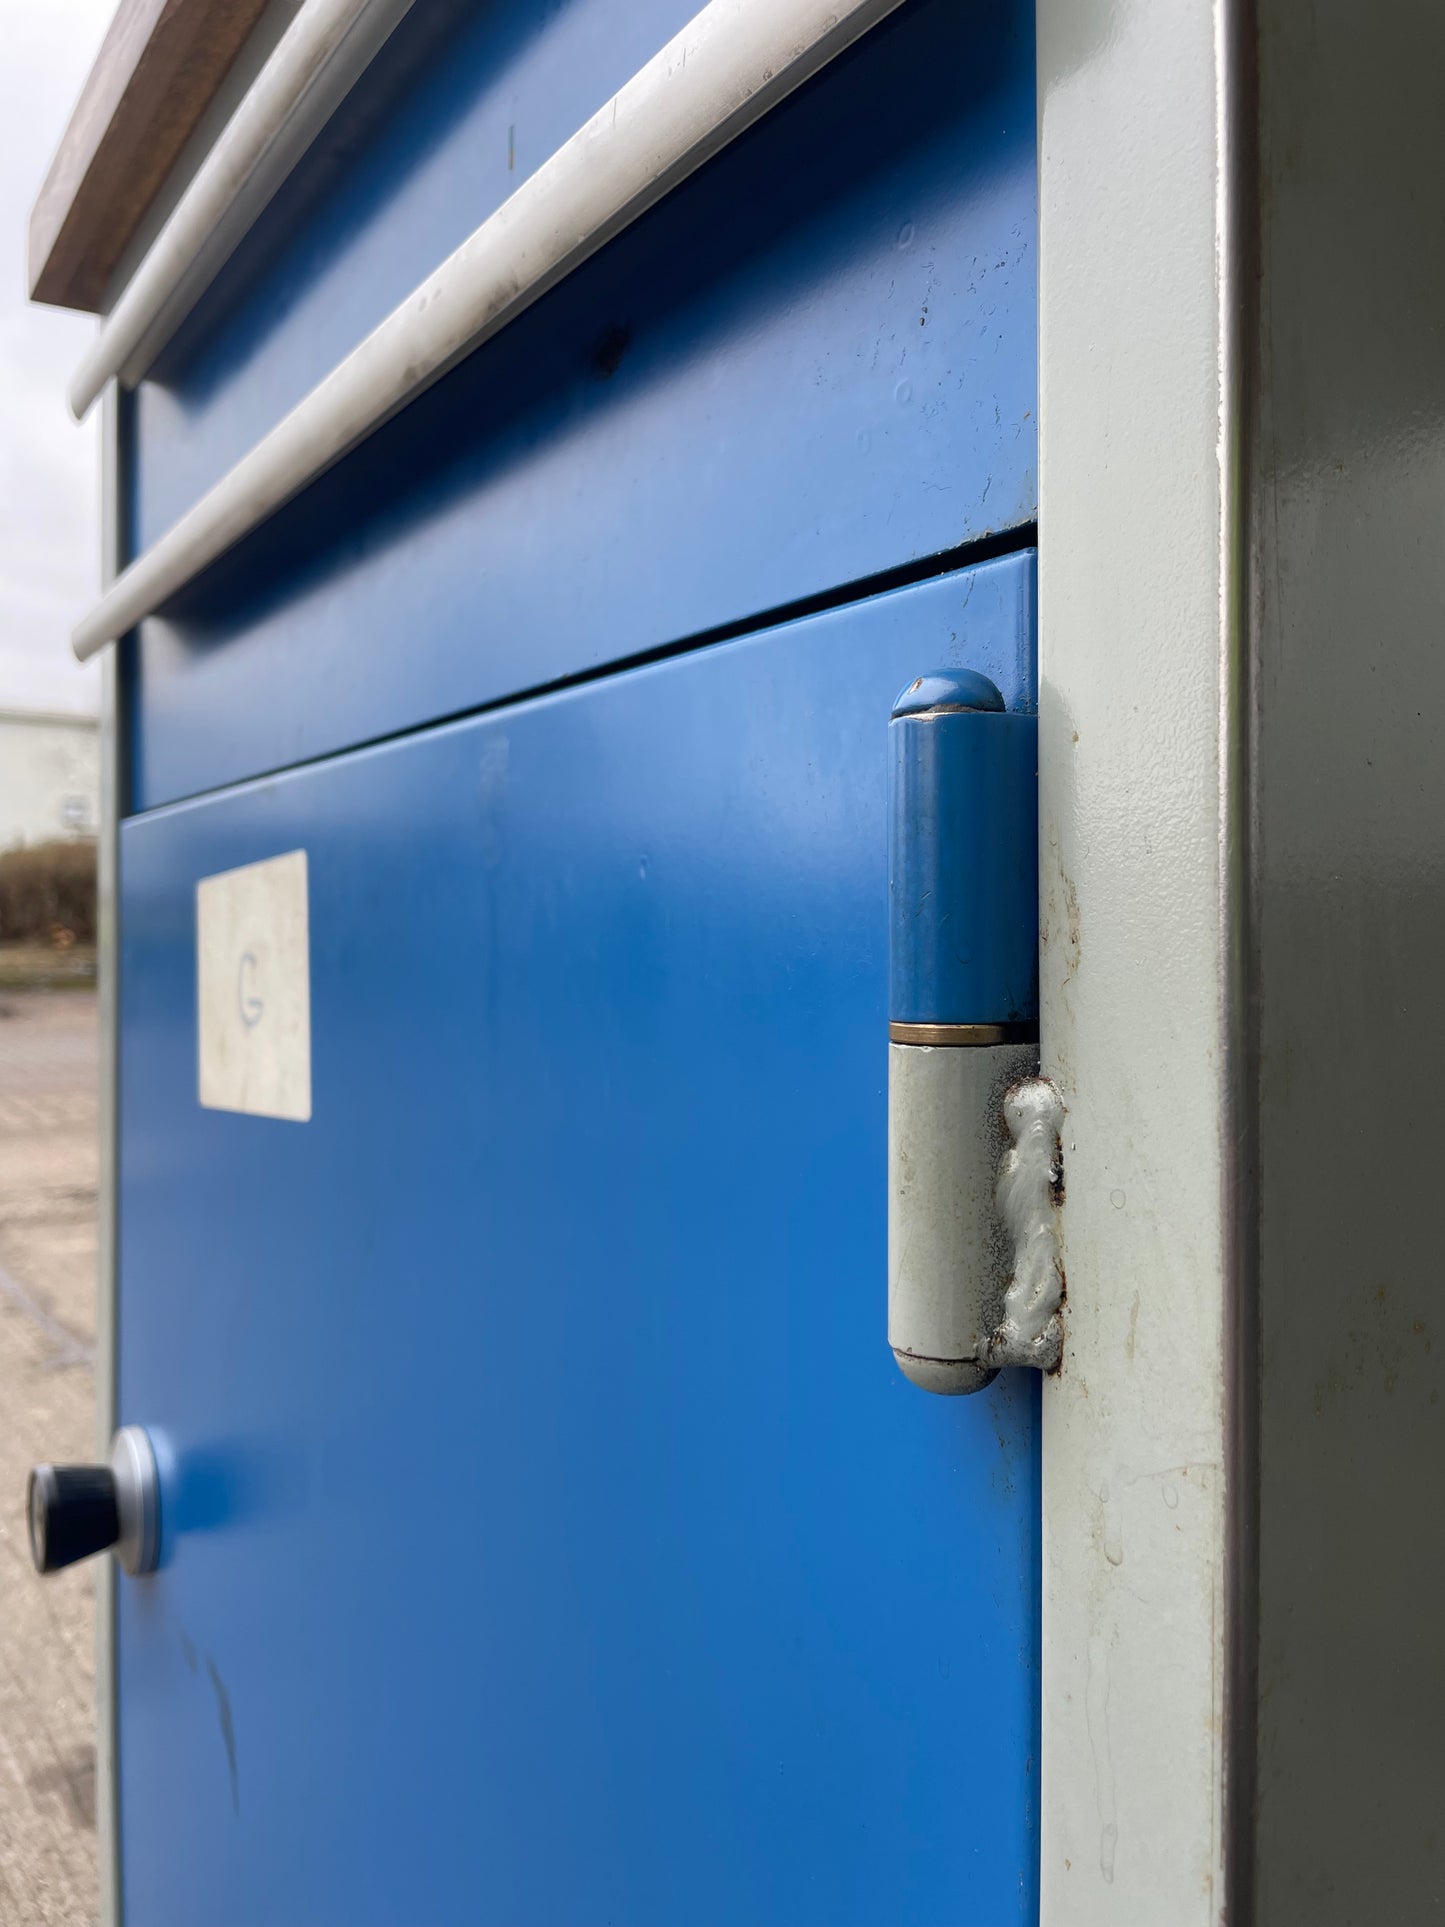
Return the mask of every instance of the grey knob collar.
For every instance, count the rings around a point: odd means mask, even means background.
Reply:
[[[128,1425],[115,1432],[109,1461],[114,1478],[119,1531],[115,1551],[125,1572],[136,1576],[153,1571],[158,1563],[160,1546],[159,1481],[155,1455],[148,1433],[141,1426]]]

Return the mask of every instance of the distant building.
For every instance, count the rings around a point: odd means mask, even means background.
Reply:
[[[98,734],[96,718],[65,713],[0,709],[0,850],[57,838],[95,835],[99,810]]]

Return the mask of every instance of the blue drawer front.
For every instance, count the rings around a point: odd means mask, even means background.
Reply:
[[[886,723],[895,692],[919,668],[966,660],[1027,701],[1031,559],[1026,556],[131,821],[123,829],[120,1416],[156,1427],[169,1465],[163,1571],[119,1588],[119,1798],[126,1918],[153,1927],[280,1920],[353,1927],[626,1923],[627,1927],[1034,1923],[1037,1917],[1038,1388],[1015,1378],[972,1400],[928,1399],[902,1381],[885,1345]],[[313,1113],[306,1125],[200,1110],[196,1101],[194,889],[202,876],[301,847],[310,867]]]
[[[552,684],[760,617],[1030,523],[1036,508],[1036,186],[1032,7],[1023,0],[912,1],[324,479],[142,629],[127,657],[133,693],[133,806],[142,809]],[[552,36],[569,56],[616,6],[573,0],[521,35],[521,3],[486,9],[366,138],[373,143],[327,194],[306,176],[260,229],[132,411],[134,523],[141,544],[160,532],[504,195],[507,128],[528,123],[512,84],[550,102]],[[599,60],[599,98],[676,22],[657,4],[618,38],[627,58]],[[539,154],[587,104],[575,80],[545,124]]]
[[[137,533],[148,542],[186,509],[319,381],[698,11],[694,0],[416,0],[410,13],[153,368],[138,400],[144,491],[137,503]]]

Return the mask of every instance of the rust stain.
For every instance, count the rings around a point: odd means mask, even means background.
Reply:
[[[1078,971],[1081,946],[1081,916],[1076,886],[1064,868],[1056,844],[1052,850],[1052,877],[1041,904],[1040,941],[1045,953],[1054,948],[1060,954],[1059,979],[1061,987],[1066,986]]]
[[[1081,922],[1077,892],[1073,880],[1060,870],[1067,921],[1066,974],[1071,976],[1077,971],[1081,944]]]
[[[1330,1359],[1323,1377],[1317,1379],[1313,1388],[1313,1409],[1316,1417],[1324,1418],[1327,1409],[1342,1401],[1368,1398],[1378,1389],[1388,1396],[1395,1394],[1403,1375],[1411,1374],[1413,1359],[1431,1354],[1434,1347],[1428,1323],[1415,1317],[1406,1331],[1398,1312],[1392,1312],[1386,1283],[1379,1283],[1371,1290],[1360,1320],[1342,1331],[1343,1344]],[[1405,1375],[1406,1392],[1424,1389],[1417,1380]]]

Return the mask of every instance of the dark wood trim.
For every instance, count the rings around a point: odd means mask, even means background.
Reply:
[[[60,306],[96,312],[111,275],[156,194],[265,7],[267,0],[121,0],[33,209],[29,225],[28,276],[32,299]]]

